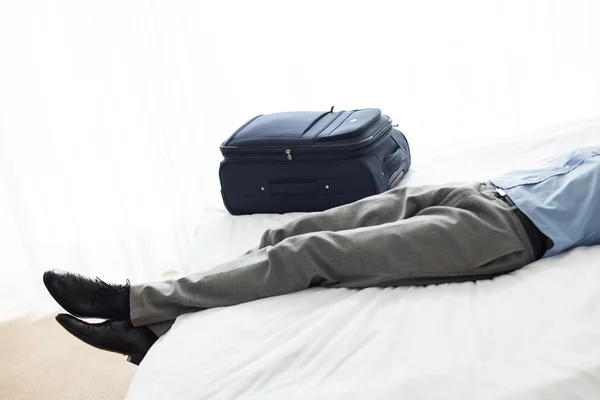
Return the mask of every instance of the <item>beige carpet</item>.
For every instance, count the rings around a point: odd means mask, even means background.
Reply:
[[[45,399],[67,400],[72,399],[124,399],[137,367],[127,362],[125,356],[101,351],[86,345],[66,332],[55,321],[53,315],[35,321],[19,320],[0,324],[0,399],[20,400]]]

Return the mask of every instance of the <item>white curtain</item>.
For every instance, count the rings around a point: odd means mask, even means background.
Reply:
[[[600,5],[594,1],[301,1],[58,1],[0,0],[0,317],[16,315],[54,305],[42,287],[41,274],[51,268],[68,269],[113,280],[159,279],[169,271],[185,272],[193,234],[204,206],[219,205],[218,146],[233,130],[255,114],[279,111],[378,107],[394,117],[413,145],[414,168],[444,150],[510,139],[556,124],[600,115]]]
[[[202,205],[202,152],[206,150],[199,121],[210,112],[208,101],[202,101],[187,59],[181,30],[174,16],[153,3],[39,2],[3,2],[0,14],[0,223],[2,231],[0,242],[0,308],[12,316],[50,303],[41,281],[43,270],[56,268],[72,270],[117,281],[158,279],[167,271],[183,271],[197,217]]]

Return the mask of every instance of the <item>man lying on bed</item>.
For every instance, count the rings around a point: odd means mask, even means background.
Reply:
[[[600,244],[600,147],[584,148],[566,155],[539,169],[513,172],[486,183],[399,188],[324,212],[310,213],[280,228],[268,230],[263,234],[259,247],[226,264],[228,271],[213,274],[197,273],[180,279],[136,285],[107,284],[101,280],[61,271],[49,271],[44,274],[44,283],[55,300],[68,312],[78,317],[107,319],[104,323],[90,324],[67,314],[60,314],[55,318],[69,332],[86,343],[101,349],[128,355],[131,362],[138,364],[156,340],[169,329],[177,316],[209,308],[227,306],[298,291],[314,286],[356,288],[409,285],[421,285],[486,279],[516,270],[542,257],[549,257],[576,247]]]

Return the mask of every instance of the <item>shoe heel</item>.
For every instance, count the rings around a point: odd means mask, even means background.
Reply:
[[[129,362],[138,366],[144,357],[144,355],[140,354],[130,354],[132,355],[128,355],[127,360]]]

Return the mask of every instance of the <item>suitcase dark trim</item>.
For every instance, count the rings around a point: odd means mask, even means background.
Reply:
[[[223,190],[221,189],[220,191],[223,202],[226,209],[231,215],[245,215],[242,213],[238,213],[231,209],[228,203]],[[222,186],[222,183],[221,184]]]
[[[236,158],[248,159],[248,156],[256,155],[266,160],[265,156],[279,155],[279,158],[284,157],[289,153],[285,151],[290,150],[293,156],[301,156],[316,155],[327,159],[331,159],[335,157],[356,157],[369,152],[379,144],[383,143],[392,132],[391,119],[389,123],[383,126],[375,133],[369,137],[357,143],[337,145],[333,144],[325,146],[287,146],[283,145],[277,146],[273,146],[242,148],[234,146],[226,146],[222,145],[220,149],[225,158],[233,160]],[[379,135],[375,142],[371,140]]]

